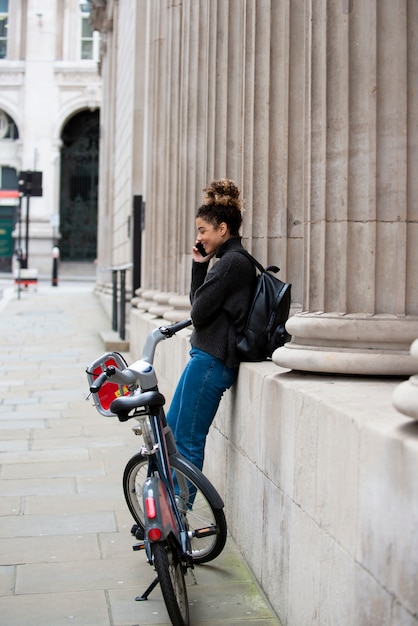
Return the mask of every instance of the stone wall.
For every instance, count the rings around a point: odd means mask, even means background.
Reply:
[[[418,431],[416,423],[403,417],[392,408],[391,397],[399,382],[395,379],[323,376],[280,369],[272,362],[241,365],[237,386],[225,395],[207,441],[204,471],[216,486],[224,499],[229,531],[283,624],[291,626],[371,626],[412,626],[418,624],[418,603],[416,593],[416,579],[418,571],[418,482],[416,470],[418,462]],[[155,362],[160,384],[168,403],[188,356],[190,331],[185,330],[169,341],[159,344]],[[167,321],[136,309],[131,316],[131,357],[138,358],[147,333],[156,326]]]

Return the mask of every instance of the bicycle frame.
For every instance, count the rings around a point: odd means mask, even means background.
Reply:
[[[169,452],[167,444],[167,433],[171,431],[165,423],[165,412],[161,409],[149,415],[152,438],[141,450],[149,457],[148,476],[143,487],[143,504],[145,515],[145,534],[144,543],[148,561],[152,563],[151,543],[155,541],[167,541],[170,536],[176,540],[181,551],[181,556],[188,565],[192,565],[190,544],[183,520],[176,503],[169,459]],[[143,435],[147,428],[146,418],[140,420]]]

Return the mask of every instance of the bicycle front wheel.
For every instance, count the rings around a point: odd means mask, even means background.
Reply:
[[[176,483],[180,485],[180,493],[184,496],[184,485],[187,485],[187,494],[184,498],[186,522],[189,531],[193,560],[195,564],[209,562],[218,556],[223,550],[227,536],[227,526],[223,509],[212,506],[206,494],[206,489],[197,472],[192,472],[187,461],[179,457],[173,456],[170,460],[171,467],[174,472]],[[147,477],[148,469],[148,460],[146,456],[139,453],[129,460],[125,469],[123,479],[123,489],[127,505],[137,525],[144,531],[144,517],[142,493],[143,485]]]
[[[165,604],[171,621],[174,626],[189,626],[189,609],[186,585],[185,583],[183,565],[179,560],[175,550],[171,549],[170,545],[157,542],[152,545],[152,550],[154,565],[157,572],[160,585]]]

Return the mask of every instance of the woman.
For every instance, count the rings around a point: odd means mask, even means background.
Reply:
[[[197,237],[194,248],[190,297],[192,306],[191,313],[194,328],[191,338],[190,359],[180,379],[167,415],[167,420],[173,431],[179,451],[199,468],[203,468],[205,440],[223,394],[236,380],[240,360],[235,348],[238,329],[243,328],[248,314],[255,282],[255,269],[250,260],[241,253],[233,252],[242,247],[239,232],[242,221],[242,203],[239,189],[231,179],[221,179],[212,183],[204,190],[204,204],[198,209],[196,217]],[[209,268],[209,262],[215,255],[218,260]]]

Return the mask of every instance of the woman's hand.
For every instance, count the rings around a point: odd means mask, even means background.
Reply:
[[[214,253],[208,254],[206,252],[202,244],[197,240],[192,250],[192,252],[193,260],[198,263],[206,263],[213,257]]]

